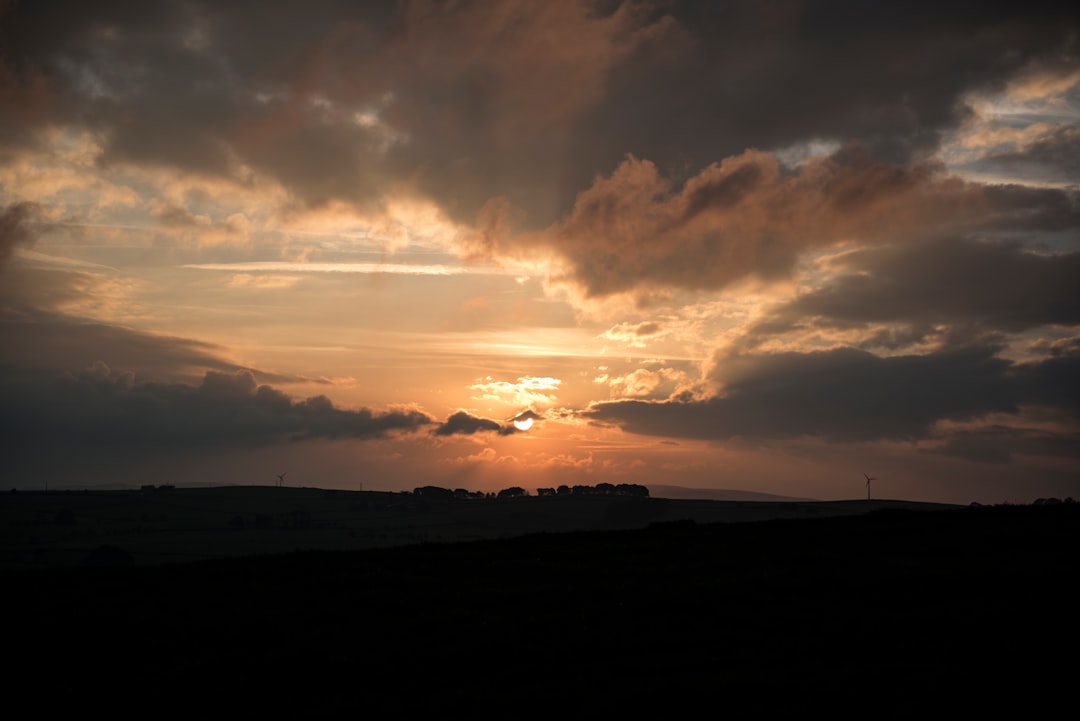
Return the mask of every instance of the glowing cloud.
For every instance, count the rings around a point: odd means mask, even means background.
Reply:
[[[562,381],[558,378],[522,376],[514,383],[503,381],[494,381],[490,376],[473,385],[469,388],[482,394],[474,398],[521,406],[550,405],[557,401],[556,391],[558,391]]]

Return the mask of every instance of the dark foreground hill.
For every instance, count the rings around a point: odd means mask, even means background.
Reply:
[[[309,552],[152,566],[9,569],[3,571],[7,707],[37,709],[53,718],[71,714],[118,716],[448,718],[607,717],[663,713],[665,717],[712,716],[738,718],[804,714],[867,718],[937,717],[984,712],[1039,718],[1075,705],[1076,577],[1080,504],[920,511],[881,510],[861,515],[725,524],[670,522],[633,530],[535,534],[508,539],[338,552]]]
[[[642,528],[652,523],[685,520],[700,522],[748,522],[781,518],[812,518],[865,513],[879,508],[944,509],[946,505],[883,500],[826,502],[701,500],[595,495],[475,499],[438,498],[406,493],[344,491],[309,488],[240,486],[228,487],[36,492],[0,493],[0,566],[33,567],[126,562],[143,565],[309,550],[357,550],[423,543],[505,538],[531,533]]]

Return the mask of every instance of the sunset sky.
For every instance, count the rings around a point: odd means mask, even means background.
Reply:
[[[275,484],[377,490],[433,485],[474,490],[605,482],[734,489],[818,499],[864,498],[867,472],[876,497],[966,503],[1028,502],[1043,496],[1080,497],[1080,16],[1068,3],[723,1],[260,2],[0,0],[0,425],[5,489],[161,483]]]

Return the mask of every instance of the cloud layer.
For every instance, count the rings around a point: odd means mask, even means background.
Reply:
[[[2,384],[5,442],[33,447],[67,444],[135,450],[183,450],[257,446],[314,439],[374,439],[399,431],[413,431],[433,423],[432,417],[418,410],[374,411],[370,409],[341,409],[323,395],[297,400],[268,385],[259,385],[251,372],[222,373],[209,370],[198,386],[179,383],[137,382],[131,373],[115,374],[102,362],[77,375],[24,377]]]
[[[561,458],[582,473],[643,473],[651,453],[692,446],[703,455],[678,467],[724,462],[715,446],[830,449],[840,445],[902,454],[908,467],[1037,457],[1066,467],[1078,433],[1076,370],[1080,315],[1080,17],[1064,3],[860,2],[641,0],[418,0],[213,3],[201,0],[0,2],[0,386],[6,450],[76,447],[130,452],[302,448],[406,446],[416,468],[440,453],[471,459],[456,468]],[[519,435],[510,418],[545,422]]]
[[[858,3],[710,3],[584,2],[345,3],[329,0],[306,3],[302,14],[286,3],[121,2],[96,7],[58,1],[8,5],[0,39],[5,47],[0,96],[10,98],[0,138],[16,148],[45,124],[86,127],[105,140],[99,164],[136,164],[241,180],[245,167],[275,178],[305,203],[374,201],[389,187],[412,187],[469,222],[490,198],[503,196],[528,213],[530,223],[545,225],[568,209],[579,190],[630,152],[667,170],[687,164],[700,168],[750,147],[779,148],[818,137],[860,141],[880,157],[903,162],[937,145],[941,132],[965,118],[961,97],[1035,63],[1059,62],[1074,55],[1076,20],[1059,2],[1020,7],[906,2],[902,11],[868,10]],[[249,27],[253,13],[259,17],[258,33]],[[691,136],[694,146],[671,142]]]
[[[1071,353],[1024,364],[1003,360],[994,346],[970,346],[924,354],[883,357],[852,348],[802,353],[758,353],[716,359],[713,378],[721,387],[720,393],[703,399],[681,398],[657,402],[629,400],[596,403],[583,415],[591,421],[618,425],[631,432],[649,435],[722,441],[738,437],[752,442],[806,437],[838,442],[887,440],[916,441],[941,437],[937,425],[947,421],[975,421],[998,413],[1014,418],[1026,408],[1041,407],[1058,423],[1040,435],[1048,439],[1074,439],[1080,414],[1080,388],[1075,379],[1080,371],[1080,354]],[[947,448],[962,448],[968,437],[988,433],[984,430],[974,433],[962,433],[948,440]],[[996,434],[1024,439],[1032,434],[998,426]],[[1009,454],[1009,446],[999,445],[998,453]]]
[[[1080,277],[1080,252],[1031,252],[1015,242],[980,242],[965,237],[857,250],[841,258],[842,269],[830,282],[778,307],[753,330],[759,340],[779,332],[813,328],[848,329],[854,327],[878,330],[871,339],[884,345],[913,344],[948,331],[954,333],[1019,332],[1045,326],[1075,326],[1080,324],[1080,292],[1075,279]],[[900,336],[879,324],[901,324],[905,332]]]

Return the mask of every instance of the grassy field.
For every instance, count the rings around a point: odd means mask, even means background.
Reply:
[[[437,500],[399,493],[341,491],[306,488],[236,486],[232,487],[129,490],[22,492],[0,494],[0,566],[33,567],[128,560],[140,565],[309,550],[355,550],[420,543],[449,542],[512,537],[528,533],[642,528],[651,523],[685,520],[700,522],[748,522],[781,518],[811,518],[864,513],[880,508],[941,509],[948,506],[891,501],[783,502],[684,500],[606,496],[571,496]]]
[[[752,718],[804,715],[903,719],[957,715],[1053,717],[1073,702],[1078,641],[1076,576],[1080,504],[927,509],[892,502],[868,512],[841,503],[796,517],[750,520],[759,507],[713,507],[745,522],[693,522],[669,505],[658,521],[629,520],[588,500],[560,521],[645,525],[641,528],[522,533],[545,518],[545,499],[513,499],[493,533],[512,537],[452,543],[415,543],[352,551],[311,550],[271,555],[263,542],[258,554],[187,562],[2,568],[6,705],[56,715],[103,713],[115,718],[229,715],[316,718],[477,718],[697,716]],[[178,493],[166,499],[102,495],[75,510],[74,530],[102,520],[98,542],[119,540],[144,511],[179,529],[228,524],[239,513],[291,518],[297,499],[311,497],[310,523],[341,505],[314,491],[219,489],[238,506],[201,505],[202,492]],[[469,522],[435,504],[394,517],[409,527],[483,528],[483,505],[467,506]],[[369,518],[370,507],[337,511],[343,528]],[[287,536],[298,528],[235,529],[237,537],[258,531]]]

